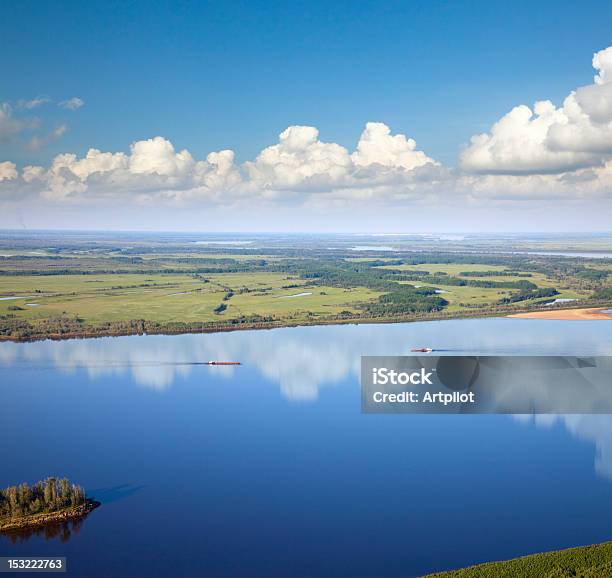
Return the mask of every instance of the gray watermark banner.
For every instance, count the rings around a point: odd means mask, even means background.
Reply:
[[[361,379],[362,411],[366,413],[494,413],[527,414],[572,413],[577,414],[612,413],[612,357],[530,356],[439,356],[426,354],[406,356],[365,356],[361,358]]]

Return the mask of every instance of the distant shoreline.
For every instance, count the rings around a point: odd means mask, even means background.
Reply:
[[[88,499],[85,503],[75,507],[52,512],[31,515],[3,522],[0,522],[0,533],[9,532],[22,529],[39,527],[60,522],[72,520],[84,517],[96,508],[101,505],[98,501]]]
[[[542,319],[553,320],[612,320],[612,314],[607,314],[602,312],[605,308],[600,307],[596,308],[563,309],[546,311],[537,311],[520,313],[508,315],[507,317],[514,318]]]

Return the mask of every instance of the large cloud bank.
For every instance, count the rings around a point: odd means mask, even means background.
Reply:
[[[472,201],[485,199],[580,199],[612,196],[612,46],[594,54],[592,63],[596,73],[592,83],[572,90],[559,107],[547,100],[538,101],[532,106],[518,105],[498,120],[488,132],[474,136],[460,154],[458,168],[445,167],[419,149],[414,139],[402,134],[393,134],[389,127],[379,122],[367,122],[353,151],[339,144],[322,140],[316,127],[292,125],[279,134],[278,142],[263,149],[254,160],[237,165],[233,150],[215,151],[198,160],[187,149],[179,150],[168,140],[160,136],[132,143],[128,152],[105,152],[92,148],[82,157],[69,153],[56,156],[49,166],[27,165],[19,168],[10,159],[0,163],[0,195],[6,200],[41,198],[49,202],[80,202],[113,198],[139,203],[162,202],[183,204],[198,203],[235,206],[243,202],[301,202],[308,204],[347,202],[358,199],[379,202],[420,201],[451,197]],[[21,128],[7,104],[0,107],[0,139],[7,139]],[[81,106],[82,100],[71,99],[70,108]]]
[[[253,161],[237,166],[233,150],[225,150],[209,153],[205,159],[197,161],[187,149],[177,151],[170,141],[160,136],[132,143],[129,152],[105,152],[91,148],[83,158],[71,153],[56,156],[49,167],[26,165],[19,174],[11,160],[0,164],[0,180],[24,193],[37,194],[48,200],[61,201],[132,194],[139,200],[158,198],[175,201],[208,200],[218,202],[234,202],[242,198],[257,196],[273,198],[284,195],[322,193],[373,186],[379,188],[390,182],[412,183],[418,169],[424,167],[439,167],[438,163],[416,148],[415,141],[400,134],[392,135],[390,129],[382,123],[367,123],[353,154],[340,144],[323,142],[316,127],[292,125],[280,134],[278,142],[262,150]]]

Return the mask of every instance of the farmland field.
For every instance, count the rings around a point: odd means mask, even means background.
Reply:
[[[390,256],[388,246],[369,240],[358,246],[352,239],[317,237],[260,236],[251,244],[218,239],[198,241],[199,237],[125,234],[79,237],[78,233],[42,233],[0,235],[0,337],[11,339],[142,332],[195,331],[317,323],[368,321],[387,321],[505,314],[555,306],[609,304],[611,259],[528,255],[449,250],[439,246],[414,252],[403,239]]]

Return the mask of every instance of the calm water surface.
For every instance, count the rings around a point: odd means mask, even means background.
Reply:
[[[612,324],[604,321],[554,321],[519,319],[487,319],[389,325],[331,326],[205,335],[131,337],[0,345],[0,486],[51,475],[68,475],[104,504],[76,527],[53,529],[13,541],[0,537],[0,555],[67,555],[70,576],[225,577],[408,576],[539,551],[612,539],[612,416],[553,416],[533,418],[466,415],[361,415],[358,379],[361,354],[404,354],[413,346],[428,346],[453,352],[594,355],[612,355]],[[195,364],[212,359],[243,361],[241,367],[209,367]]]
[[[608,259],[612,258],[612,252],[594,251],[518,251],[517,253],[522,253],[540,255],[560,256],[573,257],[596,258],[604,259]]]

